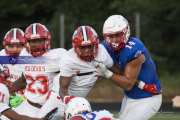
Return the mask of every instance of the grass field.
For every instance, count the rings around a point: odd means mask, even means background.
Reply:
[[[173,113],[169,112],[171,113],[159,113],[149,120],[180,120],[180,113],[175,113],[171,112]]]
[[[155,116],[150,119],[151,120],[180,120],[180,114],[178,111],[177,113],[171,112],[162,112],[164,113],[160,112],[162,113],[157,113]],[[117,113],[114,113],[116,117],[117,117]]]

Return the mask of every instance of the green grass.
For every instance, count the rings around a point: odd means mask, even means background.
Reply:
[[[180,120],[180,113],[159,113],[152,118],[149,120]]]
[[[174,113],[172,112],[164,113],[160,112],[162,113],[158,113],[149,120],[180,120],[180,113]],[[117,117],[117,113],[115,111],[114,113],[115,117]]]

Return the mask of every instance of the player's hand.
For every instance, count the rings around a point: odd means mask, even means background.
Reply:
[[[107,78],[107,79],[112,77],[113,73],[113,72],[110,71],[106,66],[106,65],[100,62],[97,62],[95,63],[98,70],[103,77]]]

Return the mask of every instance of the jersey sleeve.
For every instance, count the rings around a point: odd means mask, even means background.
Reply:
[[[102,55],[103,63],[109,68],[111,68],[113,65],[114,64],[112,58],[111,57],[103,45],[100,44]]]
[[[5,50],[6,49],[2,49],[1,51],[0,49],[0,56],[5,56],[6,55]]]
[[[6,110],[10,108],[9,105],[9,93],[8,89],[5,85],[0,83],[0,113],[1,113]]]
[[[129,53],[127,58],[127,62],[131,61],[135,59],[142,54],[144,54],[145,49],[143,43],[142,44],[139,40],[137,41],[129,41],[127,45],[126,46],[127,49],[129,49]]]
[[[62,48],[55,48],[57,49],[53,49],[49,51],[47,56],[45,57],[47,57],[49,61],[47,62],[49,65],[49,69],[50,67],[51,71],[55,72],[59,72],[60,70],[60,66],[59,65],[61,60],[64,56],[66,54],[66,50]]]
[[[60,76],[69,77],[73,76],[74,72],[73,74],[73,71],[71,67],[73,62],[70,61],[72,61],[69,55],[65,55],[61,60],[60,65]]]

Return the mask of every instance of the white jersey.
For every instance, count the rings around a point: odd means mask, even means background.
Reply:
[[[30,101],[35,103],[44,104],[47,98],[48,98],[48,94],[51,89],[53,85],[53,79],[56,74],[58,74],[55,72],[59,72],[59,61],[60,63],[62,56],[63,58],[63,54],[65,54],[66,50],[62,48],[58,48],[60,49],[54,49],[50,50],[47,52],[42,56],[44,63],[40,64],[41,63],[35,64],[24,64],[24,65],[23,69],[27,84],[24,95]],[[20,56],[31,56],[28,52],[24,51],[21,52]],[[37,58],[38,60],[38,57]]]
[[[96,68],[95,61],[87,62],[80,59],[77,55],[74,50],[74,47],[67,52],[67,56],[62,59],[63,62],[60,63],[60,76],[68,77],[72,77],[72,79],[69,87],[68,94],[71,95],[82,97],[86,97],[89,92],[92,88],[98,78],[98,72]],[[99,61],[105,64],[108,68],[112,67],[113,63],[113,61],[104,47],[105,46],[99,45],[98,50],[97,56],[96,56],[95,60]]]
[[[4,111],[10,108],[9,105],[9,98],[10,96],[9,91],[6,85],[5,85],[1,83],[0,84],[0,114]]]
[[[5,64],[4,66],[8,67],[10,75],[7,79],[9,81],[13,82],[17,80],[21,75],[21,73],[22,71],[18,68],[22,65],[18,64]],[[6,54],[5,49],[4,49],[0,51],[0,56],[8,56],[10,55]]]

